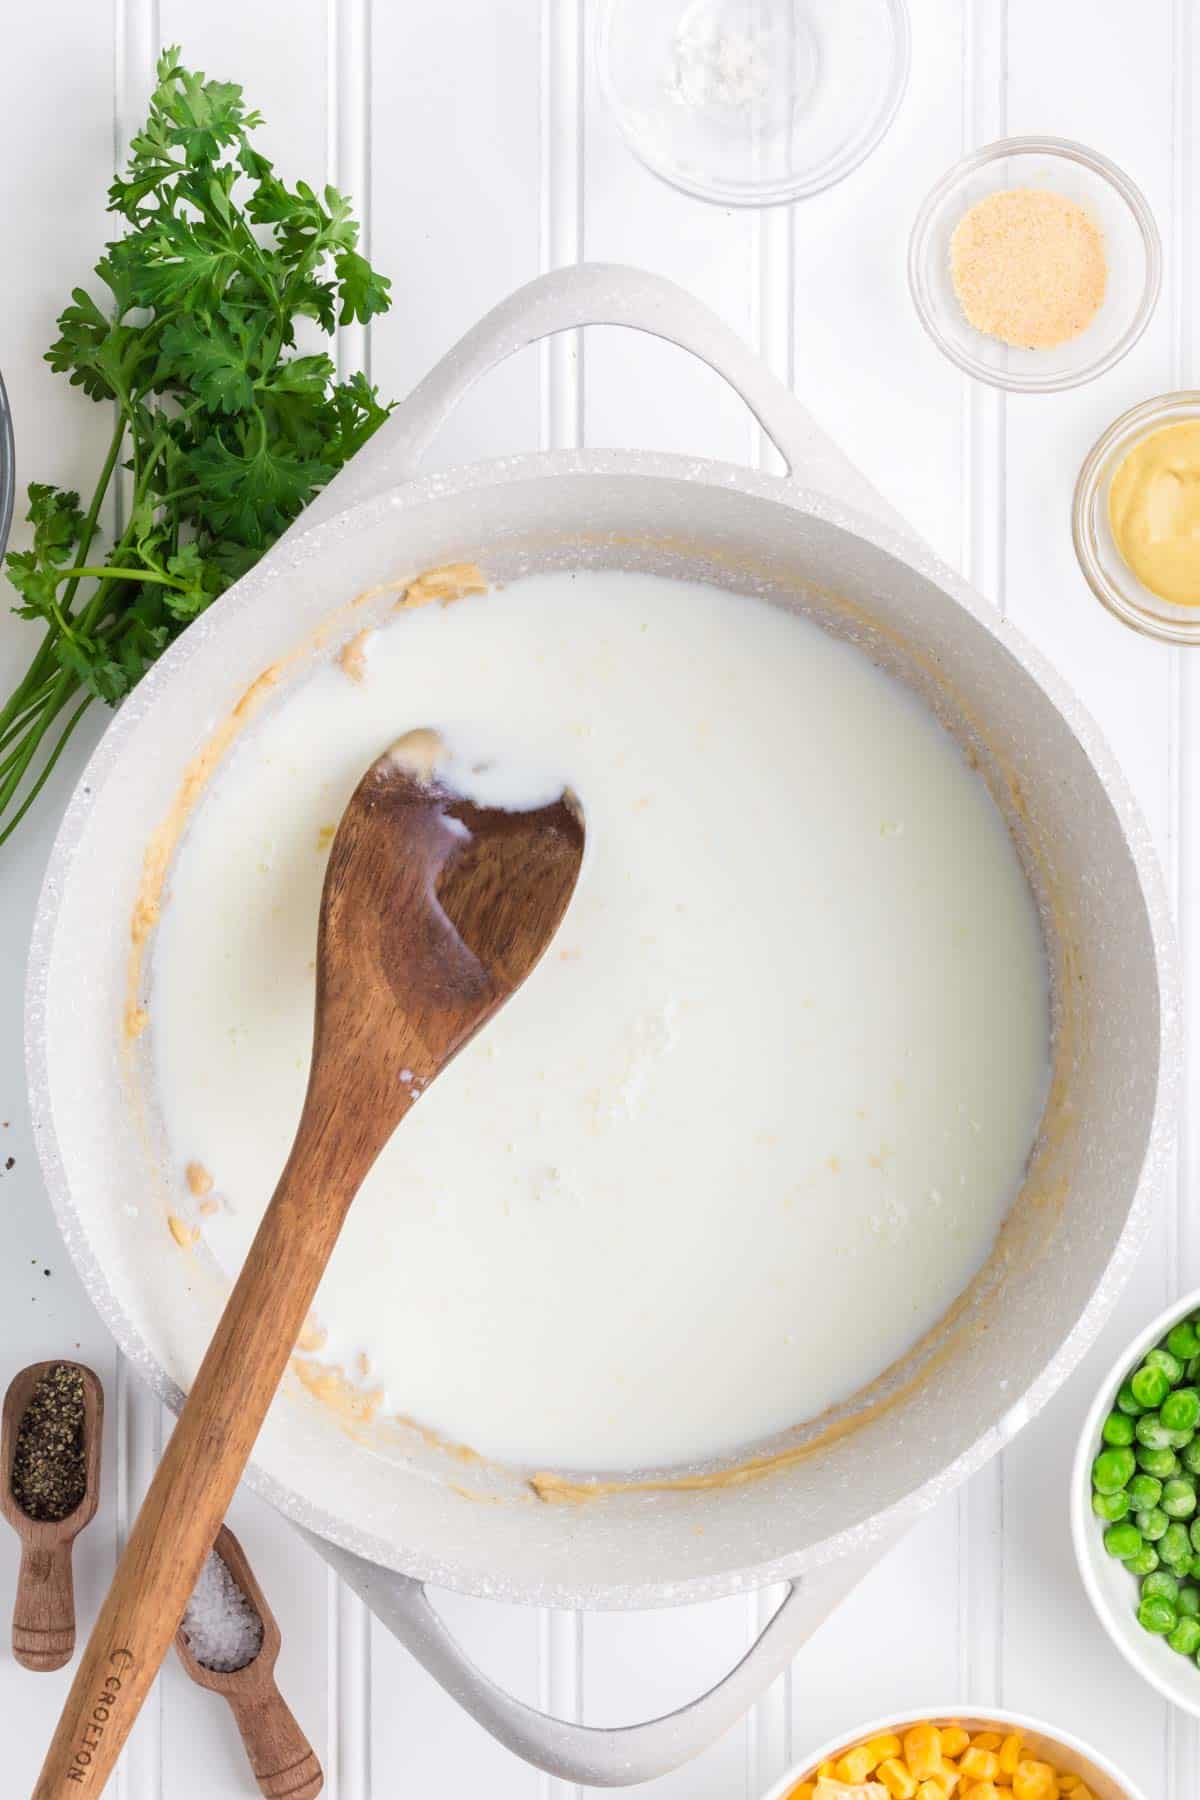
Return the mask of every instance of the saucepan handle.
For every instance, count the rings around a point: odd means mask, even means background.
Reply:
[[[623,325],[655,335],[691,352],[723,377],[744,401],[785,460],[790,481],[884,519],[893,527],[903,522],[790,391],[710,308],[667,278],[630,267],[597,263],[576,265],[538,277],[510,295],[467,332],[401,404],[345,470],[314,500],[298,524],[300,530],[411,479],[425,451],[462,396],[489,370],[519,350],[555,333],[593,324]]]
[[[374,1564],[306,1531],[300,1532],[427,1671],[480,1725],[517,1756],[564,1781],[599,1787],[619,1787],[649,1781],[686,1763],[737,1722],[790,1662],[809,1637],[896,1539],[884,1536],[876,1546],[788,1584],[781,1606],[741,1661],[708,1692],[675,1712],[624,1728],[594,1728],[554,1718],[514,1698],[472,1663],[433,1609],[422,1583]]]

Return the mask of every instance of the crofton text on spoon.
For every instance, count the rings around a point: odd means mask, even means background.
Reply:
[[[527,813],[480,807],[449,790],[438,778],[441,741],[428,731],[411,733],[378,759],[357,787],[332,845],[319,922],[315,1034],[308,1090],[292,1151],[134,1527],[71,1689],[33,1798],[58,1800],[102,1790],[169,1645],[249,1456],[351,1204],[375,1158],[415,1098],[527,977],[557,930],[578,878],[585,834],[579,810],[569,796]]]

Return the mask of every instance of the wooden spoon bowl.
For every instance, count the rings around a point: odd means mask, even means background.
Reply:
[[[98,1506],[103,1414],[103,1389],[93,1370],[64,1358],[27,1366],[10,1382],[0,1417],[0,1510],[21,1539],[21,1561],[12,1626],[12,1647],[15,1660],[29,1670],[52,1671],[65,1665],[74,1653],[76,1634],[72,1560],[74,1541],[94,1517]],[[37,1386],[50,1371],[62,1365],[76,1371],[83,1381],[85,1480],[84,1496],[76,1508],[62,1520],[38,1521],[23,1510],[13,1491],[13,1468],[20,1426]]]
[[[232,1711],[261,1793],[269,1800],[314,1800],[325,1784],[322,1769],[308,1741],[276,1685],[274,1669],[281,1645],[280,1629],[260,1589],[240,1543],[228,1527],[223,1527],[213,1547],[263,1624],[262,1645],[254,1658],[240,1669],[225,1672],[206,1667],[195,1657],[181,1624],[175,1639],[178,1656],[192,1682],[224,1697]]]

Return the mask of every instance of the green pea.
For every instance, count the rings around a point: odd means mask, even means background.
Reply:
[[[1188,1472],[1194,1474],[1200,1474],[1200,1440],[1194,1439],[1188,1446],[1181,1448],[1179,1453],[1181,1462]]]
[[[1166,1635],[1175,1629],[1178,1621],[1175,1607],[1168,1601],[1160,1599],[1149,1599],[1140,1604],[1137,1611],[1138,1620],[1145,1630],[1156,1635]]]
[[[1116,1522],[1126,1517],[1132,1509],[1128,1493],[1124,1489],[1114,1494],[1092,1493],[1092,1509],[1095,1515],[1109,1522]]]
[[[1140,1593],[1142,1599],[1163,1598],[1177,1604],[1180,1592],[1180,1584],[1173,1575],[1164,1570],[1160,1570],[1149,1575],[1142,1581]]]
[[[1135,1453],[1137,1465],[1146,1473],[1160,1480],[1166,1480],[1178,1474],[1181,1467],[1178,1455],[1171,1449],[1153,1449],[1140,1445]]]
[[[1171,1523],[1165,1512],[1158,1507],[1136,1512],[1135,1522],[1144,1539],[1151,1543],[1156,1543],[1162,1539]]]
[[[1147,1413],[1136,1420],[1134,1429],[1136,1442],[1149,1449],[1156,1450],[1173,1448],[1171,1431],[1163,1422],[1159,1413]]]
[[[1164,1424],[1174,1431],[1195,1431],[1200,1421],[1200,1387],[1190,1384],[1173,1389],[1163,1402],[1160,1414]]]
[[[1194,1553],[1186,1527],[1179,1522],[1172,1522],[1157,1544],[1158,1553],[1163,1563],[1174,1572],[1186,1573],[1190,1568]],[[1122,1530],[1123,1526],[1119,1524],[1109,1529]]]
[[[1200,1587],[1188,1583],[1180,1588],[1177,1603],[1177,1609],[1181,1616],[1192,1616],[1200,1618]]]
[[[1157,1505],[1162,1493],[1162,1482],[1145,1473],[1138,1473],[1128,1484],[1128,1495],[1131,1506],[1136,1510],[1147,1510]]]
[[[1093,1487],[1100,1493],[1114,1493],[1124,1488],[1135,1472],[1136,1464],[1133,1451],[1126,1448],[1104,1450],[1097,1457],[1093,1465],[1092,1473]]]
[[[1167,1641],[1170,1648],[1187,1656],[1192,1656],[1200,1647],[1200,1619],[1190,1616],[1179,1618],[1173,1630],[1168,1634]]]
[[[1143,1361],[1143,1368],[1157,1368],[1165,1374],[1171,1387],[1177,1384],[1183,1379],[1183,1365],[1169,1350],[1159,1347],[1148,1352]]]
[[[1200,1554],[1193,1555],[1191,1566],[1187,1572],[1194,1581],[1200,1582]]]
[[[1115,1404],[1118,1410],[1131,1417],[1135,1417],[1145,1410],[1137,1400],[1128,1381],[1121,1385]]]
[[[1172,1519],[1189,1519],[1197,1510],[1197,1496],[1194,1484],[1186,1479],[1172,1479],[1166,1483],[1161,1500],[1161,1509]]]
[[[1193,1549],[1200,1556],[1200,1518],[1196,1518],[1189,1527],[1189,1533]]]
[[[1107,1418],[1102,1429],[1102,1437],[1105,1444],[1114,1447],[1126,1447],[1132,1445],[1135,1435],[1133,1422],[1127,1415],[1115,1410]],[[1169,1401],[1174,1396],[1167,1396]]]
[[[1154,1572],[1159,1566],[1160,1560],[1157,1551],[1153,1545],[1146,1545],[1136,1555],[1123,1559],[1129,1572],[1140,1577]]]
[[[1195,1381],[1200,1378],[1200,1353],[1189,1359],[1185,1371],[1186,1376],[1189,1381]]]
[[[1128,1522],[1122,1522],[1111,1525],[1104,1535],[1104,1545],[1109,1554],[1122,1560],[1135,1556],[1145,1547],[1142,1535],[1136,1526]]]
[[[1144,1409],[1157,1409],[1170,1391],[1172,1384],[1166,1373],[1161,1368],[1145,1364],[1130,1377],[1130,1387],[1135,1398]]]
[[[1185,1363],[1200,1353],[1200,1339],[1193,1324],[1189,1321],[1183,1321],[1172,1329],[1165,1340],[1167,1350],[1178,1359]]]

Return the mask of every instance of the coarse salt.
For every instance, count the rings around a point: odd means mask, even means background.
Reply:
[[[202,1668],[225,1673],[241,1670],[255,1660],[262,1646],[264,1632],[262,1621],[221,1557],[214,1551],[209,1554],[184,1614],[183,1630],[193,1655]]]

